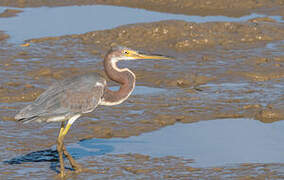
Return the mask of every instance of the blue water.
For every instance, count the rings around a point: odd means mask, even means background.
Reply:
[[[6,31],[11,37],[10,42],[16,43],[20,43],[25,40],[33,38],[37,38],[49,36],[58,36],[70,34],[77,34],[91,31],[108,29],[123,25],[128,24],[166,20],[182,20],[199,23],[217,21],[245,21],[252,18],[263,17],[266,15],[254,14],[238,18],[222,16],[194,16],[182,15],[166,13],[154,12],[141,9],[122,7],[99,5],[95,5],[93,6],[79,6],[57,7],[51,8],[47,7],[33,8],[23,8],[24,12],[20,13],[16,17],[0,18],[0,29]],[[279,21],[281,20],[281,16],[270,16],[270,17]],[[0,7],[0,12],[4,10],[4,7]]]
[[[284,138],[283,134],[284,130],[284,120],[269,124],[265,124],[255,120],[249,119],[224,119],[222,120],[216,120],[204,121],[191,124],[176,124],[157,131],[141,134],[143,135],[126,138],[94,139],[84,140],[78,143],[70,145],[68,148],[71,153],[78,158],[108,154],[114,154],[137,153],[148,155],[153,157],[174,156],[192,159],[195,161],[191,166],[202,167],[206,167],[227,165],[239,163],[284,163],[284,158],[283,154],[284,150]]]
[[[136,86],[132,94],[133,95],[145,95],[154,94],[152,95],[164,93],[168,90],[165,89],[153,87],[141,86]],[[112,90],[116,90],[115,91],[119,89],[119,87],[118,86],[114,86],[109,88]]]

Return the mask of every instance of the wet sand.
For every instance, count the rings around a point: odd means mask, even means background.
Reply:
[[[137,87],[132,96],[122,105],[111,107],[99,107],[76,122],[65,140],[66,145],[93,138],[123,138],[142,135],[142,133],[159,131],[163,127],[172,126],[178,123],[194,123],[202,121],[230,118],[250,118],[265,123],[272,123],[284,119],[284,80],[284,50],[284,23],[268,17],[262,17],[240,22],[213,22],[197,23],[173,20],[125,25],[106,30],[97,30],[86,33],[53,37],[45,37],[27,40],[25,47],[9,42],[9,32],[0,32],[0,77],[0,114],[1,146],[0,156],[2,160],[0,176],[7,177],[39,179],[55,178],[58,168],[57,155],[54,146],[59,124],[20,124],[13,119],[17,111],[33,100],[53,82],[71,76],[95,71],[105,76],[102,67],[102,59],[110,46],[121,45],[147,52],[171,56],[174,60],[167,61],[123,62],[120,66],[127,66],[135,72],[137,79]],[[227,164],[205,167],[195,167],[192,163],[195,158],[170,156],[158,157],[141,154],[113,154],[111,150],[98,155],[82,156],[73,151],[71,153],[87,170],[78,175],[69,170],[68,179],[108,178],[121,179],[130,178],[153,179],[170,179],[231,178],[248,179],[283,178],[283,162],[267,163],[246,162],[239,164]],[[256,4],[250,1],[227,4],[222,1],[210,4],[201,1],[193,3],[196,9],[208,9],[208,14],[213,15],[240,16],[265,9],[266,14],[284,16],[268,9],[283,8],[283,1],[272,2],[263,0]],[[188,1],[175,3],[176,6],[170,6],[173,1],[158,4],[160,9],[152,9],[157,1],[145,1],[145,7],[138,3],[120,2],[105,1],[105,3],[175,13],[205,15],[198,10],[189,12],[188,6],[193,6]],[[23,7],[83,5],[85,3],[74,1],[63,1],[59,4],[49,1],[1,1],[0,5]],[[98,1],[88,1],[89,4],[102,3]],[[117,86],[112,82],[108,81],[110,86]],[[236,8],[236,13],[227,8]]]
[[[5,11],[1,13],[0,14],[0,18],[4,18],[17,16],[17,14],[22,12],[24,11],[13,9],[5,9]]]

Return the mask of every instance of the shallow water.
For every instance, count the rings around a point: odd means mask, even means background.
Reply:
[[[68,149],[79,158],[87,158],[87,156],[110,154],[138,153],[156,157],[171,156],[184,157],[195,161],[191,166],[198,167],[202,167],[221,166],[240,163],[284,163],[284,158],[282,155],[284,148],[282,133],[284,129],[284,121],[277,122],[270,124],[264,124],[258,121],[250,119],[221,119],[217,120],[206,121],[190,124],[178,124],[160,129],[161,130],[143,134],[139,136],[131,137],[124,139],[120,138],[104,139],[94,139],[84,140],[76,144],[69,145]]]
[[[23,12],[14,17],[6,18],[0,18],[0,25],[1,29],[7,32],[11,37],[10,42],[16,43],[20,43],[25,40],[34,38],[56,36],[71,34],[85,33],[89,31],[109,29],[122,25],[128,24],[166,20],[184,20],[190,22],[194,22],[198,23],[218,21],[231,21],[229,22],[244,21],[258,17],[266,17],[266,15],[258,14],[252,14],[238,18],[222,16],[192,16],[155,12],[139,9],[123,7],[98,5],[94,6],[74,6],[50,8],[46,7],[34,8],[25,8]],[[269,16],[269,17],[278,21],[282,21],[280,16]],[[0,10],[3,11],[4,7],[1,7]]]
[[[161,88],[150,87],[144,86],[136,86],[132,94],[133,95],[152,95],[164,93],[168,90]],[[119,87],[118,86],[114,86],[109,88],[114,91],[119,89]]]

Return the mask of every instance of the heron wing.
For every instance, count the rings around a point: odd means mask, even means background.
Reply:
[[[80,81],[75,81],[71,83],[68,83],[68,84],[67,88],[64,88],[64,92],[60,97],[60,104],[61,106],[69,111],[77,113],[87,113],[93,111],[97,106],[99,104],[104,91],[104,82],[99,80],[100,79],[93,79],[92,77],[88,77],[84,76],[86,77],[80,78]]]
[[[101,76],[95,73],[85,75],[81,76],[78,76],[61,81],[55,83],[51,86],[37,98],[34,102],[23,109],[16,115],[15,119],[25,119],[35,117],[53,117],[61,115],[65,116],[69,114],[83,113],[87,113],[93,111],[97,106],[99,104],[104,91],[105,81]]]

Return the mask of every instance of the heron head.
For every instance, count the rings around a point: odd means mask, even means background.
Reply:
[[[147,54],[143,53],[140,52],[129,48],[123,47],[115,47],[117,48],[113,48],[112,51],[113,57],[117,59],[118,60],[134,60],[151,59],[169,59],[171,58],[160,55]]]

